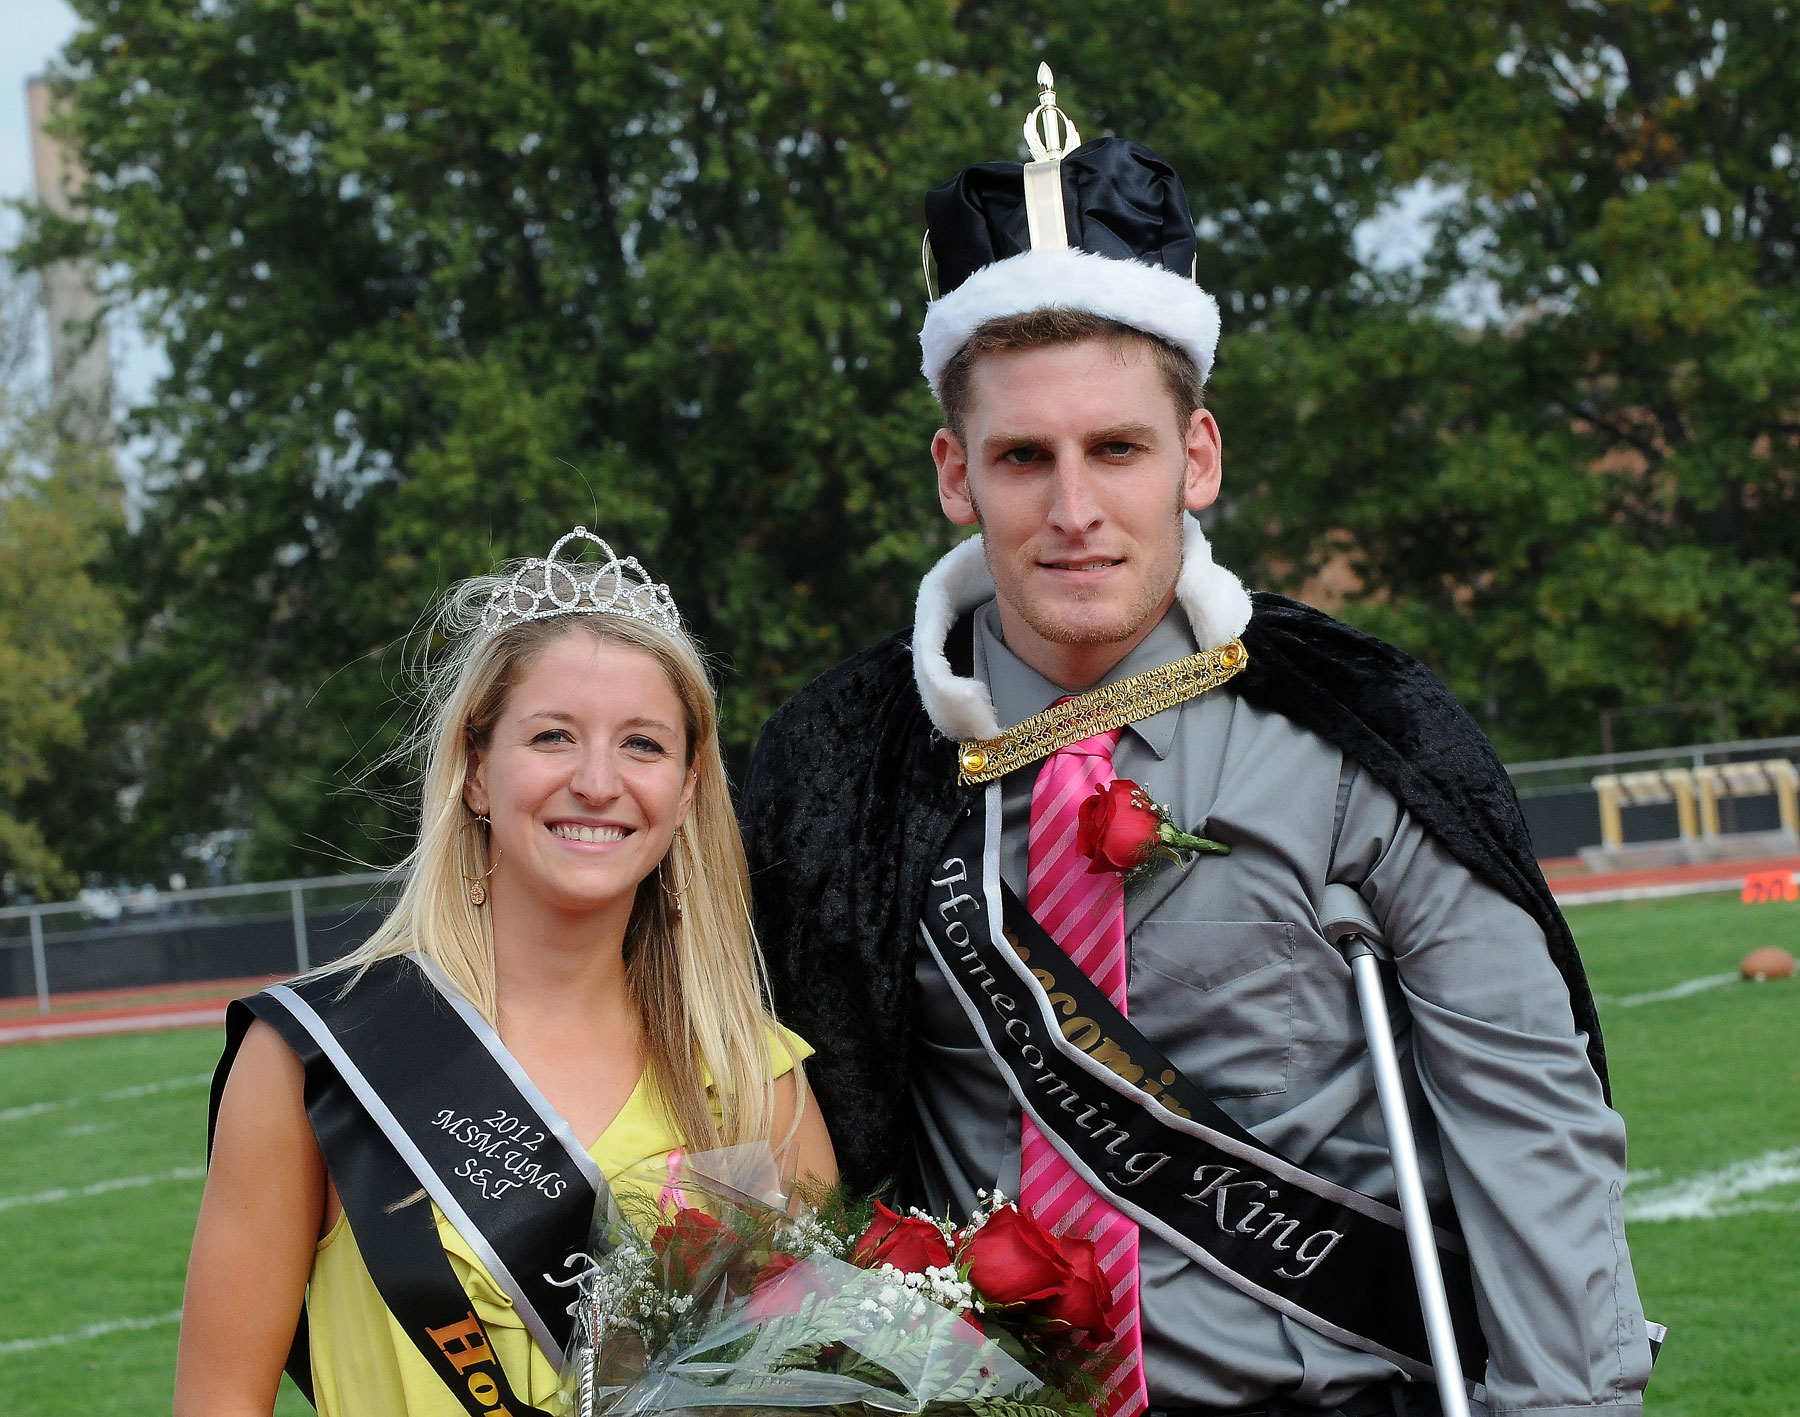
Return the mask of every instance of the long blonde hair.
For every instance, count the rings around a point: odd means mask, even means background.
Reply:
[[[516,565],[453,586],[432,624],[446,647],[424,665],[424,708],[412,739],[396,752],[422,757],[419,836],[406,861],[407,877],[394,909],[365,944],[330,967],[359,973],[377,960],[416,951],[439,966],[491,1024],[497,1019],[494,944],[489,914],[469,900],[468,882],[488,872],[487,843],[462,795],[472,750],[485,746],[512,690],[548,643],[579,632],[644,651],[660,665],[684,708],[689,764],[697,776],[690,814],[660,866],[640,882],[623,943],[628,983],[642,1028],[648,1073],[656,1095],[690,1148],[702,1148],[768,1139],[775,1120],[766,975],[750,914],[748,870],[719,746],[715,692],[703,658],[685,633],[613,613],[579,614],[519,622],[488,635],[480,626],[481,608]],[[706,1085],[711,1078],[717,1116]]]

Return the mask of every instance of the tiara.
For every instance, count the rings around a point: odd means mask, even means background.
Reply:
[[[511,625],[566,614],[612,614],[645,621],[672,633],[681,630],[681,620],[667,585],[654,582],[635,557],[619,558],[605,540],[579,525],[556,541],[545,559],[529,559],[492,591],[481,617],[482,630],[491,635]],[[603,559],[585,562],[557,559],[568,542],[591,541]]]

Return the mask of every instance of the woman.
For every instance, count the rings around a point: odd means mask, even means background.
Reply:
[[[830,1141],[805,1092],[798,1059],[811,1050],[771,1020],[749,916],[747,875],[720,758],[712,686],[664,588],[580,527],[537,560],[456,587],[439,618],[451,648],[427,695],[420,833],[400,902],[372,939],[329,971],[235,1004],[214,1094],[214,1147],[188,1277],[175,1395],[177,1417],[270,1413],[285,1360],[324,1416],[524,1412],[553,1400],[568,1294],[548,1286],[583,1242],[606,1179],[648,1158],[768,1139],[787,1178],[836,1179]],[[602,561],[560,561],[569,542],[596,544]]]

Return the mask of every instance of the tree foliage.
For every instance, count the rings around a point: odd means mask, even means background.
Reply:
[[[442,586],[505,555],[538,554],[575,521],[597,528],[673,585],[692,627],[726,662],[726,718],[741,749],[769,710],[822,665],[872,639],[905,614],[910,573],[948,538],[933,522],[914,339],[923,296],[895,254],[918,245],[911,190],[960,146],[938,121],[922,125],[916,91],[955,86],[931,60],[952,45],[947,7],[858,3],[854,22],[813,0],[696,10],[662,0],[461,7],[280,3],[90,5],[72,52],[76,133],[102,220],[82,231],[43,225],[40,253],[85,241],[159,304],[172,370],[145,423],[168,439],[144,533],[124,544],[128,575],[141,586],[143,651],[110,690],[121,714],[152,723],[134,822],[95,849],[141,860],[207,817],[252,827],[250,871],[329,869],[333,853],[386,858],[391,823],[381,780],[344,789],[392,740],[396,646]]]
[[[157,863],[197,830],[251,827],[250,873],[332,869],[342,856],[391,859],[394,783],[356,775],[393,740],[398,646],[436,589],[505,555],[535,554],[580,520],[641,555],[723,661],[729,741],[740,754],[770,709],[823,666],[905,621],[918,571],[947,544],[924,453],[934,414],[917,371],[919,195],[967,162],[1012,151],[1037,58],[1049,57],[1083,132],[1117,131],[1155,145],[1182,171],[1203,230],[1200,279],[1222,297],[1227,329],[1211,399],[1226,432],[1229,499],[1215,527],[1224,558],[1255,582],[1296,588],[1328,564],[1357,578],[1341,612],[1427,657],[1512,753],[1590,749],[1596,708],[1720,700],[1737,731],[1778,730],[1796,719],[1796,447],[1794,58],[1786,10],[1774,4],[1481,6],[1123,0],[1000,5],[989,0],[558,0],[452,8],[407,0],[75,0],[87,24],[67,55],[73,134],[91,175],[89,223],[35,222],[31,258],[90,251],[155,303],[172,370],[139,424],[162,439],[144,531],[121,539],[116,572],[136,590],[135,653],[104,689],[111,766],[143,784],[132,814],[70,848],[97,861]],[[1419,178],[1445,194],[1431,251],[1399,268],[1368,257],[1365,222]],[[1457,317],[1476,290],[1488,317]]]
[[[1364,585],[1345,613],[1429,659],[1513,756],[1596,750],[1596,711],[1695,705],[1687,719],[1627,718],[1650,746],[1714,733],[1715,706],[1733,734],[1793,731],[1800,714],[1796,552],[1800,545],[1800,163],[1792,117],[1800,108],[1800,26],[1784,4],[1349,7],[1333,41],[1342,66],[1334,122],[1381,134],[1392,180],[1434,179],[1448,195],[1434,247],[1418,271],[1354,281],[1351,318],[1242,343],[1230,381],[1263,465],[1233,525],[1252,554],[1259,526],[1280,527],[1261,549],[1303,567],[1345,557]],[[1448,313],[1473,294],[1490,313],[1478,329]]]
[[[85,746],[84,707],[119,645],[123,621],[111,587],[96,583],[89,570],[118,519],[119,484],[110,460],[90,446],[58,437],[56,418],[28,373],[29,286],[9,282],[0,289],[0,901],[25,893],[40,898],[66,893],[77,883],[30,802],[33,789],[52,788],[56,763]]]

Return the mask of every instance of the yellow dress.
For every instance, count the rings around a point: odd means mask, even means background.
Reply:
[[[318,1417],[467,1417],[464,1409],[390,1314],[369,1274],[345,1216],[341,1216],[317,1246],[307,1297],[314,1392]],[[439,1237],[516,1395],[525,1402],[552,1410],[560,1379],[550,1360],[528,1335],[512,1304],[458,1232],[434,1205]],[[645,1072],[619,1112],[588,1151],[610,1182],[631,1166],[663,1156],[685,1144],[650,1095]],[[772,1076],[781,1077],[814,1051],[797,1035],[776,1025],[769,1036]]]

